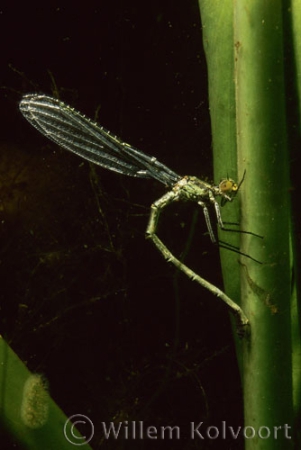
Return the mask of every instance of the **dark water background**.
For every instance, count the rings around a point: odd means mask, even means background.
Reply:
[[[164,448],[183,449],[239,449],[242,443],[234,440],[191,440],[187,432],[190,420],[220,427],[221,420],[234,427],[243,424],[241,392],[228,315],[223,305],[210,294],[175,271],[144,237],[150,204],[165,193],[164,186],[152,180],[136,180],[96,168],[50,143],[29,126],[18,111],[18,102],[24,93],[39,92],[56,95],[138,148],[153,155],[179,173],[212,178],[211,143],[206,66],[202,43],[201,26],[197,1],[155,1],[148,3],[131,0],[127,2],[43,3],[38,7],[8,4],[1,7],[0,142],[0,287],[0,332],[31,371],[42,374],[48,379],[51,395],[67,415],[79,413],[89,416],[95,425],[95,435],[90,444],[95,449]],[[205,278],[222,287],[217,249],[210,244],[201,210],[196,216],[195,205],[174,205],[165,212],[159,233],[177,255],[190,247],[186,262]],[[101,429],[101,422],[120,422],[128,420],[155,426],[178,425],[183,432],[179,441],[105,441]],[[0,448],[16,448],[4,434]]]

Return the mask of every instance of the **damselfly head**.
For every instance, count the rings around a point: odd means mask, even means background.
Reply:
[[[233,180],[229,178],[228,177],[221,180],[218,186],[219,193],[222,197],[221,203],[222,207],[227,201],[232,201],[238,192],[239,189],[244,180],[246,172],[246,169],[241,180],[238,184]]]
[[[222,179],[219,184],[219,190],[221,193],[229,195],[230,194],[233,192],[235,192],[238,190],[238,186],[236,182],[233,180],[229,178],[224,178],[226,179]]]
[[[235,196],[236,195],[239,188],[239,185],[233,180],[229,178],[225,178],[220,181],[220,182],[218,186],[219,193],[222,197],[221,204],[221,206],[224,206],[227,201],[232,201]]]

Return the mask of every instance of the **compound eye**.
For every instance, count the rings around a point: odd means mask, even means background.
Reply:
[[[227,194],[228,193],[234,192],[238,190],[238,185],[231,179],[222,179],[219,185],[219,190],[223,193]]]

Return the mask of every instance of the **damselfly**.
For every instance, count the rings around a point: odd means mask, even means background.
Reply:
[[[163,209],[174,201],[193,201],[202,207],[208,231],[212,242],[216,242],[209,214],[209,206],[213,205],[219,227],[225,230],[217,197],[221,197],[221,203],[231,202],[235,197],[243,180],[238,184],[229,178],[222,179],[218,185],[212,185],[195,177],[189,176],[182,177],[157,160],[126,143],[63,102],[57,99],[45,95],[29,94],[23,97],[19,106],[23,115],[37,130],[60,146],[74,153],[91,162],[113,171],[129,176],[143,178],[152,178],[158,180],[170,189],[167,193],[151,205],[150,217],[146,231],[146,236],[151,239],[167,261],[172,263],[189,277],[224,301],[236,317],[239,331],[242,335],[248,324],[248,320],[241,308],[221,290],[197,274],[175,257],[156,234],[159,217]]]

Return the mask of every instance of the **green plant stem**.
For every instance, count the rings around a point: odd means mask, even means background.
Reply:
[[[70,450],[81,443],[80,448],[84,450],[92,450],[83,437],[78,432],[74,426],[72,430],[73,436],[70,432],[70,427],[66,429],[68,433],[67,437],[71,438],[71,443],[66,437],[64,433],[64,427],[68,420],[66,416],[51,398],[47,391],[42,391],[38,388],[30,393],[30,388],[28,391],[28,381],[32,375],[26,367],[0,335],[0,422],[2,426],[10,435],[12,440],[20,443],[23,448],[34,450],[46,449],[51,450]],[[33,377],[40,378],[36,375]]]
[[[246,167],[248,175],[245,188],[242,192],[241,199],[243,213],[241,222],[242,226],[264,235],[264,242],[257,242],[252,237],[242,236],[242,247],[245,252],[256,251],[256,258],[263,262],[260,268],[251,262],[247,267],[255,284],[250,283],[247,277],[242,275],[241,291],[243,306],[251,322],[251,339],[244,346],[244,398],[245,422],[257,429],[266,425],[271,431],[277,426],[287,424],[291,427],[290,436],[292,436],[293,421],[292,406],[292,379],[290,305],[292,271],[290,265],[290,230],[289,171],[286,129],[284,68],[283,62],[282,5],[280,1],[269,3],[244,1],[235,3],[234,18],[236,108],[238,155],[238,167]],[[291,443],[281,431],[274,442],[262,439],[246,441],[246,449],[289,448]]]
[[[246,168],[246,177],[240,192],[241,212],[241,228],[264,236],[264,241],[249,235],[241,235],[241,250],[261,261],[263,265],[241,258],[241,266],[230,257],[222,259],[226,293],[236,301],[240,297],[240,303],[251,324],[251,335],[239,350],[244,398],[244,424],[255,430],[256,437],[244,440],[246,450],[290,449],[294,445],[292,385],[291,304],[292,259],[290,242],[291,222],[289,163],[286,129],[283,26],[282,22],[283,6],[280,0],[272,2],[257,0],[224,1],[222,7],[214,2],[200,0],[200,5],[209,75],[209,88],[215,167],[228,167],[237,164],[237,170],[241,175]],[[267,433],[271,433],[267,440],[259,436],[259,429]]]

